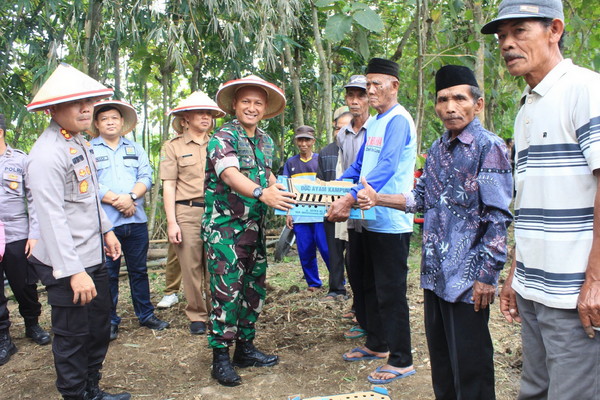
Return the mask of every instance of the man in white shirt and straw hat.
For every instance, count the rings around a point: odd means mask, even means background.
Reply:
[[[266,267],[265,217],[269,206],[284,210],[291,208],[295,202],[292,193],[284,192],[271,170],[274,153],[273,140],[257,126],[262,119],[275,117],[285,110],[285,96],[280,87],[252,75],[245,78],[230,81],[222,85],[217,94],[217,102],[222,109],[237,118],[222,126],[213,136],[208,145],[206,177],[206,207],[203,223],[203,233],[208,259],[207,264],[211,277],[212,306],[211,319],[212,325],[208,335],[209,346],[213,348],[213,366],[212,375],[221,384],[227,386],[240,385],[241,379],[233,368],[229,355],[229,347],[236,343],[232,364],[241,368],[255,366],[272,366],[278,363],[278,356],[265,354],[254,347],[255,324],[264,304],[266,293]]]
[[[226,115],[208,95],[197,90],[168,113],[174,116],[172,126],[180,135],[164,143],[161,157],[160,176],[163,182],[163,198],[168,227],[167,231],[169,240],[174,246],[181,268],[184,292],[187,302],[185,312],[191,322],[189,328],[191,334],[197,335],[206,333],[206,324],[210,310],[210,293],[208,289],[208,275],[203,243],[201,236],[201,221],[204,210],[204,183],[206,159],[206,147],[209,140],[209,135],[215,124],[214,119]]]
[[[92,122],[93,104],[102,98],[112,95],[112,90],[67,64],[61,64],[47,80],[27,107],[29,111],[49,111],[52,121],[37,140],[30,153],[27,166],[34,202],[41,206],[36,209],[40,228],[40,240],[32,253],[31,260],[38,276],[47,289],[48,301],[52,308],[53,352],[57,376],[56,385],[64,399],[124,400],[131,398],[128,393],[112,395],[99,389],[100,371],[109,345],[109,329],[110,302],[107,271],[105,267],[105,255],[114,260],[121,255],[120,244],[112,230],[112,225],[100,204],[94,159],[90,143],[82,137],[81,132],[88,130]]]
[[[113,225],[113,230],[121,244],[127,267],[129,283],[134,311],[139,321],[140,325],[155,330],[162,330],[169,327],[169,323],[156,317],[154,313],[154,307],[150,300],[150,290],[147,269],[147,256],[149,245],[147,218],[144,208],[144,195],[152,186],[152,171],[147,154],[143,147],[124,136],[135,128],[137,121],[136,111],[131,104],[118,100],[106,100],[94,104],[94,117],[90,132],[98,171],[99,193],[103,208]],[[121,319],[117,312],[121,259],[107,261],[107,265],[112,303],[111,314],[111,340],[116,340]]]

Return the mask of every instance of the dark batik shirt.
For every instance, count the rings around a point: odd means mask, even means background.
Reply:
[[[453,141],[448,130],[432,145],[427,156],[424,172],[412,193],[407,193],[407,212],[421,211],[425,213],[423,232],[421,279],[422,288],[431,290],[439,297],[449,302],[463,302],[472,304],[472,286],[476,280],[486,284],[495,285],[506,260],[507,246],[507,229],[512,219],[509,207],[513,188],[510,162],[504,141],[481,126],[479,119],[475,118]]]

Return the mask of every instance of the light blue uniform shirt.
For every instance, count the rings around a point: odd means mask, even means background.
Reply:
[[[147,154],[141,146],[134,142],[123,137],[120,140],[115,150],[108,146],[102,137],[98,137],[91,140],[97,165],[99,186],[99,196],[101,200],[109,190],[117,194],[127,193],[131,192],[137,182],[143,183],[149,191],[152,184],[152,171]],[[127,219],[115,208],[108,204],[102,203],[102,207],[115,227],[126,224],[147,222],[147,217],[144,211],[144,195],[136,200],[136,213]]]

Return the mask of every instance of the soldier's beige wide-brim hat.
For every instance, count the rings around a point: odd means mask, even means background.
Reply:
[[[124,120],[122,128],[121,136],[123,136],[130,132],[136,127],[137,121],[137,114],[133,106],[129,103],[118,100],[104,100],[94,104],[94,115],[90,130],[87,132],[93,137],[99,137],[99,132],[95,125],[96,115],[99,110],[106,106],[111,106],[117,108],[120,112]]]
[[[27,107],[27,111],[42,111],[53,105],[82,99],[89,98],[96,98],[100,99],[112,96],[113,90],[106,87],[97,81],[73,67],[62,62],[46,81],[38,91],[31,102]]]
[[[196,91],[188,97],[180,102],[177,106],[168,112],[168,115],[175,115],[172,124],[173,129],[180,134],[184,132],[181,124],[182,116],[177,114],[187,111],[196,110],[206,110],[210,111],[214,118],[222,118],[227,114],[205,93],[201,91]]]
[[[219,107],[229,114],[236,115],[233,106],[233,99],[237,91],[244,87],[253,86],[263,89],[267,94],[268,99],[264,119],[272,118],[280,114],[284,111],[286,104],[286,99],[283,91],[277,86],[255,75],[250,75],[244,78],[229,81],[221,85],[220,89],[217,93],[216,98]]]

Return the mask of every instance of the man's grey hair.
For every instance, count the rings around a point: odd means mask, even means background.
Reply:
[[[341,118],[347,116],[351,116],[351,117],[353,116],[351,112],[350,111],[346,111],[344,112],[337,117],[334,121],[335,122],[336,122]]]
[[[472,86],[471,84],[470,89],[471,94],[473,102],[473,103],[477,103],[478,100],[483,97],[483,94],[480,88],[476,86]]]

